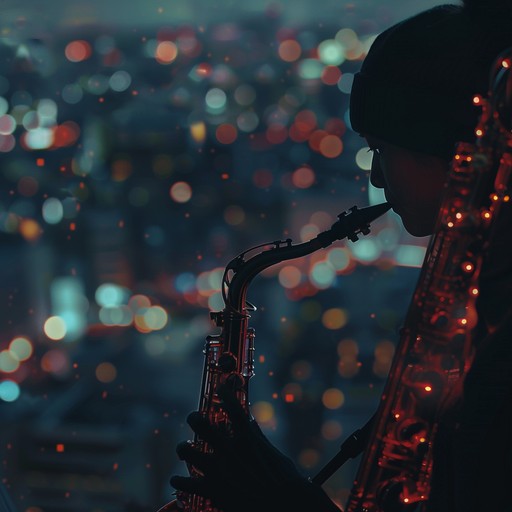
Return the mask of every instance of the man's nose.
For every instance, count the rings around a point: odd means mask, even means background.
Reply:
[[[378,154],[374,153],[372,160],[370,176],[370,182],[374,187],[379,188],[384,188],[385,183],[380,163],[380,158]]]

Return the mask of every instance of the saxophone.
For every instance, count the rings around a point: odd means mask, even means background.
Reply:
[[[431,237],[417,285],[397,345],[394,358],[378,408],[374,416],[367,444],[346,507],[346,512],[416,512],[425,510],[428,502],[433,464],[433,446],[441,417],[461,395],[463,382],[474,356],[473,334],[477,321],[476,301],[479,293],[479,273],[503,204],[510,200],[509,191],[512,168],[512,73],[512,51],[508,50],[498,57],[492,70],[488,98],[475,96],[473,102],[482,109],[476,129],[476,144],[459,142],[452,163],[434,233]]]
[[[358,240],[360,234],[367,235],[370,231],[370,223],[390,209],[388,202],[359,209],[355,206],[338,215],[338,219],[329,230],[322,232],[312,240],[299,244],[292,244],[291,239],[259,245],[243,252],[229,262],[225,269],[222,285],[222,293],[225,306],[223,310],[209,313],[216,327],[220,327],[220,333],[206,336],[204,350],[204,364],[198,409],[212,424],[224,427],[229,433],[229,421],[226,414],[221,408],[217,390],[219,385],[226,382],[234,388],[238,401],[249,414],[249,382],[254,373],[255,330],[249,324],[250,312],[257,308],[246,300],[247,289],[254,277],[267,268],[283,261],[301,257],[328,246],[337,240],[347,238],[354,242]],[[186,512],[219,512],[205,497],[179,491],[176,498],[159,509],[159,512],[179,510]],[[205,454],[211,450],[208,443],[195,435],[193,445]],[[246,259],[247,254],[263,246],[268,248]],[[189,465],[188,470],[192,477],[200,475],[196,469]]]

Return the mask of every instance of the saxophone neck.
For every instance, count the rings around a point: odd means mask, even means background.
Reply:
[[[347,238],[353,242],[357,241],[360,235],[367,235],[370,231],[370,224],[389,210],[392,206],[387,202],[359,209],[355,206],[338,215],[338,220],[327,230],[321,233],[311,240],[298,244],[293,244],[291,239],[273,242],[256,246],[240,254],[230,262],[226,268],[224,276],[224,286],[228,292],[224,298],[226,307],[240,312],[245,311],[247,303],[245,297],[247,288],[253,278],[267,268],[284,261],[299,258],[331,245],[335,241]],[[265,246],[270,247],[245,260],[247,253]],[[233,274],[229,282],[228,278],[229,271]]]

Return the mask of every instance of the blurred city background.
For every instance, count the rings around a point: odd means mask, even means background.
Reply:
[[[0,323],[0,394],[2,478],[20,512],[91,512],[154,511],[172,498],[169,476],[187,471],[174,452],[175,443],[192,437],[185,416],[198,406],[205,336],[218,332],[208,314],[222,309],[221,280],[225,266],[234,256],[256,245],[288,238],[299,244],[331,226],[342,211],[383,201],[382,194],[367,183],[371,156],[362,138],[351,130],[348,113],[351,82],[376,34],[394,22],[438,3],[431,1],[266,1],[237,2],[233,0],[50,1],[3,0],[1,4],[0,85]],[[356,242],[340,242],[306,257],[277,264],[254,278],[246,297],[257,307],[249,323],[255,330],[255,375],[251,382],[251,409],[269,438],[295,461],[305,475],[314,476],[335,453],[346,436],[366,422],[375,409],[428,240],[407,235],[393,211],[373,223],[371,233]],[[347,464],[323,486],[333,499],[343,505],[357,468],[358,459]]]

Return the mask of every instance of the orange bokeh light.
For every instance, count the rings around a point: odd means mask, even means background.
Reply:
[[[223,144],[230,144],[234,142],[237,138],[238,132],[236,127],[227,123],[225,123],[218,126],[216,130],[216,137],[219,142]]]
[[[291,39],[288,39],[280,43],[278,50],[279,57],[286,62],[293,62],[299,59],[302,53],[302,49],[299,43],[295,40]]]
[[[341,140],[338,136],[334,135],[327,135],[321,140],[320,145],[320,151],[322,155],[328,158],[335,158],[341,154],[343,150],[343,144]]]
[[[80,62],[85,60],[89,58],[92,54],[92,50],[91,46],[87,41],[83,40],[76,40],[67,44],[65,51],[65,55],[68,60],[72,62]]]
[[[155,59],[161,64],[169,64],[173,62],[176,58],[178,54],[178,48],[174,42],[170,41],[162,41],[157,45],[155,52]]]

